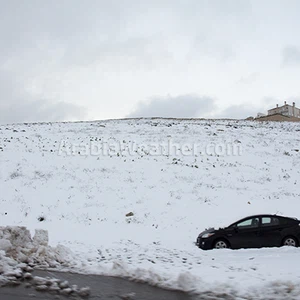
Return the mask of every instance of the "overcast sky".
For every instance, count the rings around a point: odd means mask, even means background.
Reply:
[[[43,0],[0,0],[0,123],[72,120],[89,120],[144,116],[185,117],[223,117],[244,118],[266,110],[286,100],[300,105],[299,81],[300,77],[300,0],[269,1],[233,0],[117,0]]]

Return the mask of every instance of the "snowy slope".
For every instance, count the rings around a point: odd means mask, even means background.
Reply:
[[[294,289],[300,281],[300,249],[281,248],[277,249],[225,250],[202,251],[193,245],[198,234],[206,227],[227,225],[243,217],[256,213],[275,213],[300,218],[300,123],[264,123],[245,121],[229,121],[141,119],[137,120],[114,120],[84,123],[23,124],[0,126],[0,225],[12,225],[25,226],[32,231],[37,228],[49,230],[50,245],[62,244],[69,247],[85,265],[83,272],[123,275],[145,280],[161,285],[196,291],[208,289],[217,282],[220,289],[237,290],[252,293],[250,287],[270,284],[275,280],[280,280],[284,290],[292,282]],[[160,151],[160,145],[172,145],[172,151]],[[176,152],[175,147],[186,150]],[[132,211],[132,216],[126,217]]]

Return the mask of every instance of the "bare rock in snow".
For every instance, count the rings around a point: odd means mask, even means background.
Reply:
[[[33,279],[33,277],[31,273],[27,272],[23,275],[24,279],[29,280]]]

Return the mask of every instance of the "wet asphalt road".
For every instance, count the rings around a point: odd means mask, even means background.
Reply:
[[[166,290],[151,286],[147,284],[139,283],[134,282],[119,278],[94,275],[84,275],[68,273],[47,271],[41,271],[35,270],[32,275],[36,276],[56,278],[69,281],[71,284],[75,284],[81,287],[89,286],[91,289],[91,296],[87,299],[128,300],[192,300],[194,297],[182,292]],[[74,299],[74,297],[67,297],[58,295],[54,295],[46,292],[39,292],[32,288],[26,288],[23,284],[17,287],[0,287],[0,300],[22,300],[35,299],[39,300],[56,299]]]

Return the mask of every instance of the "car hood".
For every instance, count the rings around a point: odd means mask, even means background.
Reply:
[[[199,238],[200,237],[207,233],[211,233],[216,231],[215,228],[209,228],[207,229],[206,229],[199,234]]]
[[[216,233],[223,232],[225,229],[225,231],[229,229],[227,227],[223,228],[220,228],[216,229],[213,227],[211,228],[206,229],[199,234],[199,238],[200,237],[207,233],[213,233],[211,232]]]

